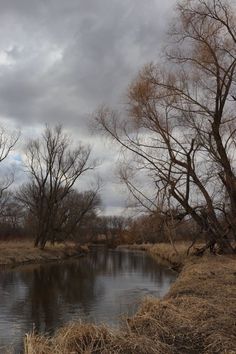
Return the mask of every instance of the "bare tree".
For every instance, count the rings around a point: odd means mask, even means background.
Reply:
[[[10,191],[6,190],[2,193],[0,200],[0,237],[10,237],[17,238],[21,237],[23,232],[23,228],[24,210],[22,210],[21,206],[15,197],[14,193]]]
[[[122,178],[137,199],[152,210],[161,207],[165,214],[171,208],[179,208],[179,214],[174,216],[178,219],[190,215],[200,227],[207,237],[206,246],[198,252],[202,253],[208,247],[213,251],[216,244],[222,252],[234,252],[233,246],[230,241],[232,236],[236,239],[236,183],[234,150],[236,145],[236,134],[235,98],[236,80],[235,72],[236,64],[236,31],[235,8],[226,1],[220,0],[191,0],[180,2],[177,8],[177,17],[170,31],[170,45],[167,49],[165,63],[151,64],[146,66],[129,89],[129,116],[121,120],[117,113],[104,109],[99,111],[96,118],[103,130],[129,152],[130,156],[128,170],[131,174],[123,172]],[[135,186],[130,178],[136,171],[145,171],[147,177],[151,179],[155,189],[151,197]]]
[[[74,145],[69,137],[63,131],[61,125],[54,128],[46,127],[40,139],[31,140],[28,145],[26,151],[26,166],[31,178],[31,182],[22,188],[19,197],[28,207],[37,220],[37,224],[35,232],[35,246],[39,246],[43,249],[47,241],[53,241],[55,238],[55,233],[58,227],[58,218],[63,204],[70,193],[79,177],[88,171],[94,168],[94,164],[89,162],[90,148],[80,144],[75,148],[70,147]]]
[[[95,190],[90,190],[83,192],[77,192],[76,190],[72,190],[65,198],[61,204],[57,214],[57,219],[55,223],[56,227],[54,231],[54,236],[52,237],[52,241],[61,240],[72,239],[76,241],[81,241],[81,233],[85,237],[84,233],[85,229],[89,229],[88,223],[91,223],[91,218],[96,218],[96,214],[101,205],[101,200],[99,194],[99,185]]]
[[[0,126],[0,163],[4,161],[9,155],[14,148],[16,144],[18,141],[20,135],[19,131],[11,132],[13,133],[8,133],[4,128]],[[0,198],[2,197],[5,192],[12,184],[14,180],[14,174],[15,173],[11,172],[3,176],[1,176],[0,185]]]
[[[4,232],[4,229],[12,232],[17,228],[20,217],[19,216],[20,214],[15,201],[12,193],[7,189],[13,184],[14,180],[14,171],[7,171],[1,175],[0,180],[0,219],[2,232]],[[20,135],[20,131],[17,131],[10,133],[4,128],[0,126],[0,163],[4,162],[14,148],[18,140]]]

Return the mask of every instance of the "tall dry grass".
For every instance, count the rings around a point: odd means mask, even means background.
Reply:
[[[80,323],[76,324],[70,325],[59,330],[54,337],[50,338],[41,337],[33,334],[31,335],[27,335],[25,339],[25,354],[70,354],[80,353],[87,354],[96,354],[100,353],[109,354],[143,353],[148,354],[168,354],[172,352],[165,350],[165,346],[160,342],[157,350],[157,346],[150,339],[144,335],[141,336],[134,333],[127,333],[110,329],[104,325],[97,326],[90,324],[85,324]]]
[[[208,256],[201,259],[193,259],[185,265],[176,282],[174,283],[165,299],[158,301],[154,299],[146,300],[138,313],[130,322],[131,328],[140,334],[144,333],[150,338],[155,338],[157,334],[168,344],[172,346],[172,353],[236,353],[236,261],[235,257],[230,258],[219,256]]]

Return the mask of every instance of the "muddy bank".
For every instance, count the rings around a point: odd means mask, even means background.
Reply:
[[[0,242],[0,267],[14,267],[22,264],[41,263],[59,260],[71,257],[74,257],[86,254],[88,252],[88,248],[84,246],[79,246],[72,244],[58,244],[54,246],[46,246],[44,250],[41,250],[33,246],[33,242],[29,241],[16,242],[10,241],[12,242]]]
[[[202,258],[188,257],[182,259],[182,269],[178,278],[166,296],[160,300],[153,298],[145,299],[136,315],[125,320],[121,329],[113,330],[105,326],[97,326],[79,323],[60,329],[54,336],[50,338],[27,335],[25,341],[25,353],[29,354],[70,353],[131,353],[150,354],[154,353],[167,354],[191,354],[236,353],[236,258],[223,256],[206,256]],[[172,250],[169,245],[155,246],[145,245],[152,254],[169,258],[173,262],[177,262],[176,255],[171,259]],[[178,256],[181,257],[181,251]],[[183,252],[183,244],[181,248]]]

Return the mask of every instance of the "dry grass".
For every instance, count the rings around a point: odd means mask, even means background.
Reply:
[[[192,253],[194,252],[195,248],[191,248],[189,255],[187,253],[191,242],[179,242],[175,243],[175,249],[168,243],[148,244],[150,243],[144,244],[136,244],[120,246],[117,248],[123,248],[133,250],[142,251],[146,251],[157,257],[162,264],[164,260],[165,261],[170,264],[177,267],[177,266],[182,265],[191,258]],[[198,244],[194,246],[196,247],[200,247],[202,245]]]
[[[160,341],[157,349],[156,344],[145,335],[141,335],[130,332],[126,333],[119,331],[112,330],[103,325],[97,326],[89,324],[84,324],[81,323],[70,325],[59,330],[54,337],[50,338],[41,337],[33,334],[31,335],[27,335],[25,339],[25,354],[69,354],[78,354],[97,354],[101,353],[106,354],[124,354],[129,353],[142,354],[170,354],[171,350],[166,350],[166,346]]]
[[[193,259],[185,265],[179,277],[172,287],[165,299],[158,301],[155,299],[146,300],[137,315],[131,320],[130,325],[141,335],[143,330],[149,338],[155,338],[157,333],[167,344],[171,345],[173,349],[173,353],[212,353],[236,353],[236,259],[227,257],[215,256],[210,256],[199,259]]]
[[[117,248],[118,250],[123,249],[127,249],[139,251],[149,251],[152,246],[153,248],[153,244],[147,243],[143,244],[135,244],[123,245],[119,245]]]
[[[61,244],[55,244],[55,246],[47,245],[44,250],[42,250],[35,248],[32,241],[22,240],[24,241],[12,241],[8,242],[0,241],[0,266],[4,266],[15,265],[26,263],[35,263],[61,259],[78,254],[78,249],[73,243]],[[85,248],[83,251],[86,252]]]
[[[25,342],[25,354],[47,354],[51,353],[60,354],[74,353],[101,354],[129,353],[134,354],[215,354],[219,353],[236,354],[236,258],[223,256],[207,256],[200,258],[190,257],[186,259],[185,253],[186,245],[179,245],[179,255],[183,254],[185,263],[179,276],[164,299],[160,300],[153,298],[146,299],[135,316],[126,320],[122,329],[115,331],[105,326],[97,326],[79,323],[60,329],[52,338],[40,337],[34,334],[28,335]],[[181,259],[176,259],[176,254],[171,258],[172,251],[170,246],[164,245],[149,246],[145,244],[144,248],[153,254],[162,254],[166,260],[170,257],[173,263]]]
[[[187,254],[188,249],[190,245],[190,243],[184,242],[177,242],[179,243],[175,243],[175,249],[172,247],[167,243],[163,243],[155,245],[154,245],[150,248],[150,252],[155,255],[159,256],[161,258],[166,260],[171,263],[181,263],[183,264],[188,257]]]

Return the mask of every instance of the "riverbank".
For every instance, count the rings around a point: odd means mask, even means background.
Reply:
[[[78,323],[61,329],[51,338],[42,337],[32,334],[25,337],[25,354],[46,354],[53,353],[57,354],[76,353],[105,353],[166,354],[214,354],[219,353],[232,354],[236,353],[236,257],[212,256],[208,255],[201,258],[191,256],[187,258],[186,253],[187,246],[179,245],[179,254],[173,253],[171,246],[167,245],[145,245],[139,247],[159,257],[169,259],[171,263],[181,262],[182,269],[178,278],[166,296],[160,300],[153,298],[145,299],[136,315],[125,320],[121,329],[113,330],[105,326],[100,326]]]
[[[0,267],[13,266],[17,266],[22,264],[46,262],[59,260],[67,258],[81,255],[89,250],[85,247],[79,247],[71,243],[63,244],[57,244],[53,246],[47,245],[44,250],[42,250],[35,248],[32,241],[22,240],[24,241],[9,241],[11,242],[3,241],[0,242]]]
[[[156,257],[158,262],[170,266],[175,270],[180,271],[185,263],[190,261],[193,251],[189,250],[189,255],[188,250],[190,244],[185,242],[180,242],[175,244],[175,250],[169,243],[151,244],[142,244],[122,245],[117,247],[117,249],[127,249],[137,251],[145,251],[149,253],[153,256]]]

